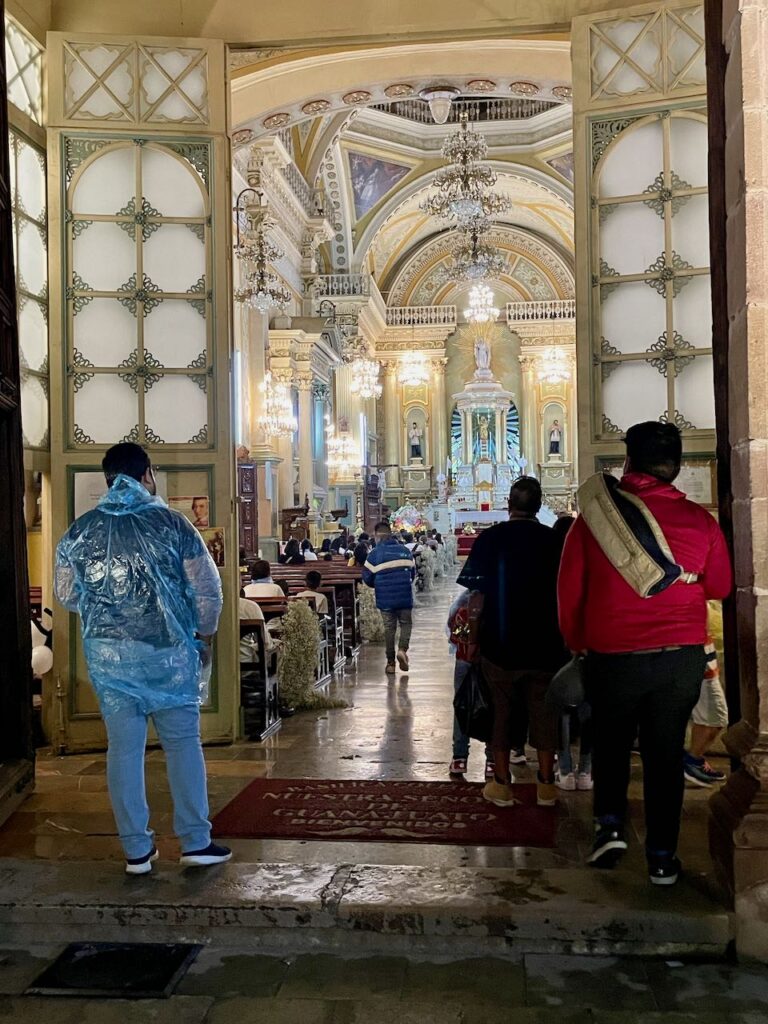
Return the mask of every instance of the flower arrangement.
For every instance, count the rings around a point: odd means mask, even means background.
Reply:
[[[429,524],[426,518],[412,505],[405,505],[397,509],[390,520],[390,524],[393,531],[398,531],[405,530],[412,533],[416,532],[420,532],[429,528]]]
[[[346,707],[346,702],[331,699],[314,690],[315,672],[317,667],[320,630],[318,617],[306,601],[298,600],[290,603],[283,617],[283,638],[278,657],[278,680],[281,704],[294,706],[297,710],[342,707]]]
[[[370,643],[382,643],[385,639],[383,620],[380,612],[376,605],[374,590],[361,582],[358,587],[360,606],[360,627],[362,639]]]
[[[472,524],[468,522],[463,526],[462,533],[467,536],[476,536],[476,531]]]

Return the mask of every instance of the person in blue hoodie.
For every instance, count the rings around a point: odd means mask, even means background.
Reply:
[[[386,674],[393,675],[396,670],[395,657],[402,671],[408,672],[409,666],[408,650],[412,628],[413,582],[415,575],[415,564],[409,549],[394,537],[388,522],[381,521],[375,527],[376,545],[368,555],[363,568],[363,582],[375,591],[376,605],[381,612],[385,630]],[[396,640],[399,625],[399,636],[396,655]]]
[[[144,762],[148,720],[152,720],[166,755],[168,778],[174,805],[174,828],[181,844],[183,866],[207,866],[230,860],[231,850],[211,842],[205,766],[200,739],[200,707],[211,658],[210,645],[217,629],[223,601],[219,574],[198,530],[157,496],[154,472],[146,452],[136,443],[119,443],[108,450],[102,462],[108,489],[95,508],[76,519],[59,543],[56,551],[55,593],[62,606],[81,617],[84,653],[108,734],[107,782],[128,874],[147,874],[157,856],[145,791]]]

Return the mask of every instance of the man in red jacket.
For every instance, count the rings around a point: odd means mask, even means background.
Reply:
[[[592,707],[594,734],[593,758],[595,839],[589,862],[596,867],[613,867],[627,846],[624,836],[631,749],[638,732],[643,764],[647,854],[650,880],[656,884],[674,885],[681,867],[676,855],[684,786],[683,765],[685,728],[700,692],[705,666],[707,599],[724,599],[732,588],[732,572],[726,542],[714,518],[672,485],[680,470],[682,447],[680,431],[673,425],[649,421],[631,427],[626,436],[627,460],[616,500],[629,509],[628,522],[639,508],[646,513],[645,526],[654,519],[662,534],[660,549],[673,557],[665,560],[666,581],[643,597],[629,584],[620,558],[610,561],[605,540],[590,529],[585,507],[565,542],[558,583],[559,616],[562,635],[570,650],[587,652],[587,695]],[[649,529],[643,539],[658,555],[658,534]]]

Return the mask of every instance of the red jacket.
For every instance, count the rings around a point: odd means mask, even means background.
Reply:
[[[702,507],[690,501],[675,487],[647,474],[631,473],[622,478],[622,488],[641,497],[657,520],[676,560],[688,572],[697,573],[701,579],[695,584],[675,583],[659,594],[646,598],[640,597],[609,562],[580,516],[566,538],[558,580],[559,626],[567,645],[572,651],[589,650],[605,653],[617,653],[671,646],[704,644],[707,637],[707,599],[724,599],[732,588],[732,570],[725,539],[715,519]]]

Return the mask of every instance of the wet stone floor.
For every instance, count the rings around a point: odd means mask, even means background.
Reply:
[[[40,973],[56,950],[39,948],[24,952],[0,950],[0,1019],[19,1024],[258,1024],[386,1024],[500,1024],[680,1024],[765,1024],[768,1001],[768,968],[605,957],[527,955],[517,962],[478,958],[453,962],[420,962],[398,957],[346,959],[320,954],[281,958],[255,955],[244,950],[203,950],[171,998],[164,1000],[116,1000],[23,996],[24,988]]]
[[[171,999],[127,1001],[23,996],[26,987],[62,949],[63,944],[0,951],[0,1021],[70,1024],[144,1024],[236,1024],[268,1020],[272,1024],[384,1024],[396,1018],[403,1024],[447,1024],[541,1022],[649,1024],[656,1021],[731,1024],[764,1024],[768,1019],[768,970],[755,966],[627,958],[527,955],[516,960],[456,959],[444,945],[439,963],[396,957],[345,958],[327,955],[268,956],[234,948],[205,947]],[[386,678],[382,645],[367,645],[331,686],[330,694],[347,702],[346,708],[295,715],[269,742],[206,748],[212,815],[221,809],[253,779],[261,777],[355,779],[446,780],[451,753],[453,664],[443,630],[455,586],[452,581],[438,581],[434,591],[418,599],[409,674]],[[103,754],[56,757],[42,750],[38,758],[36,792],[0,830],[0,857],[111,862],[118,873],[122,862],[107,794]],[[554,849],[233,839],[231,843],[239,862],[411,865],[430,867],[581,868],[591,837],[591,794],[563,792]],[[680,852],[689,873],[707,883],[706,791],[687,789]],[[171,825],[172,807],[160,750],[147,755],[147,784],[161,859],[169,861],[179,856]],[[634,766],[631,791],[632,823],[626,870],[645,876],[639,760]],[[481,784],[484,764],[481,746],[473,743],[466,784]],[[534,782],[534,764],[514,770],[519,781]]]

